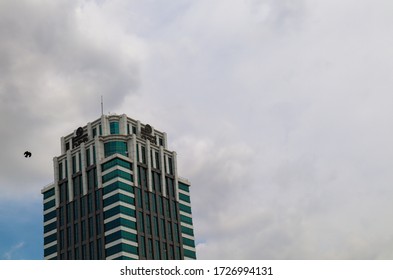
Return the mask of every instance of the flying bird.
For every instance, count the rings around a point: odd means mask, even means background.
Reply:
[[[26,151],[25,150],[24,155],[26,158],[28,157],[31,157],[32,155],[32,153],[28,151]]]

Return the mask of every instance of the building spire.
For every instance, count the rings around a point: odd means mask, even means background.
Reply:
[[[101,94],[101,115],[103,115],[103,97]]]

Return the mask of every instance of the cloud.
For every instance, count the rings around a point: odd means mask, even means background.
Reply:
[[[3,253],[3,259],[10,260],[15,259],[15,255],[25,246],[25,243],[22,241],[12,246],[7,252]]]
[[[0,11],[0,126],[4,149],[0,166],[0,188],[5,195],[34,193],[47,182],[52,169],[51,158],[59,153],[59,137],[97,118],[100,112],[99,97],[104,94],[106,111],[125,113],[168,133],[169,147],[178,153],[179,176],[189,178],[192,183],[191,191],[198,257],[204,259],[375,259],[392,258],[392,228],[387,222],[393,209],[389,200],[393,178],[391,171],[393,152],[391,74],[393,66],[390,30],[393,24],[391,17],[392,5],[389,1],[297,1],[174,1],[170,3],[123,1],[56,1],[43,1],[44,5],[28,2],[2,1]],[[26,148],[33,152],[33,157],[27,160],[22,156]]]
[[[142,53],[139,40],[136,36],[128,35],[126,31],[106,17],[104,9],[93,2],[75,1],[59,1],[55,3],[48,1],[33,2],[29,1],[2,1],[0,12],[0,35],[2,39],[0,45],[0,106],[1,118],[0,125],[3,153],[0,169],[1,173],[0,187],[6,193],[14,193],[22,190],[28,190],[32,184],[46,184],[41,180],[52,168],[51,158],[59,153],[58,144],[60,136],[71,132],[76,127],[98,117],[100,113],[100,96],[104,95],[106,108],[114,108],[123,102],[125,97],[136,93],[139,86],[139,68],[138,53]],[[22,157],[24,150],[31,150],[33,157],[28,161]]]

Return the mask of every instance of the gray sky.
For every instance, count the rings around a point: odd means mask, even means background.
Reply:
[[[191,192],[198,259],[393,259],[393,226],[390,220],[393,210],[393,171],[393,110],[393,35],[393,2],[385,0],[329,0],[248,0],[98,1],[2,0],[0,4],[0,130],[3,150],[0,162],[0,204],[27,209],[26,202],[41,203],[40,188],[53,180],[52,158],[60,153],[60,137],[100,117],[100,96],[104,95],[105,113],[123,113],[168,133],[169,147],[178,153],[179,174],[192,182]],[[28,241],[21,237],[7,244],[0,244],[0,258],[16,258],[18,252],[29,259]],[[0,237],[7,234],[4,223],[7,212],[0,213]],[[31,159],[22,158],[25,149],[34,152]],[[41,224],[41,212],[38,208],[36,224]],[[16,224],[24,224],[16,218]]]

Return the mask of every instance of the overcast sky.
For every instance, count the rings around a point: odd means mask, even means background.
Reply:
[[[206,0],[138,1],[0,0],[0,131],[2,152],[0,159],[0,259],[42,259],[42,187],[53,181],[52,158],[60,154],[60,137],[100,117],[100,95],[104,96],[104,113],[123,113],[168,133],[169,148],[178,152],[179,176],[188,178],[192,182],[191,194],[198,259],[393,259],[393,147],[393,2],[386,0]],[[33,153],[32,159],[22,157],[25,149]]]

